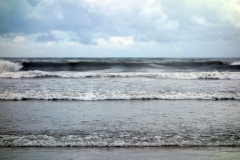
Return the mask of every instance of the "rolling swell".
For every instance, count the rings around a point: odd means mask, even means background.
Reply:
[[[146,68],[150,67],[149,64],[145,63],[135,63],[119,62],[115,63],[107,62],[91,62],[82,61],[78,62],[63,62],[59,63],[49,62],[24,62],[22,63],[23,67],[21,70],[24,71],[32,70],[51,71],[79,71],[98,70],[102,70],[106,69],[117,68],[132,69],[132,70],[140,68]]]
[[[240,69],[240,65],[230,65],[229,63],[225,63],[221,61],[208,61],[198,62],[190,61],[188,62],[180,62],[164,63],[155,64],[158,65],[163,66],[175,69],[193,69],[207,71],[239,71]]]
[[[23,68],[20,70],[23,71],[35,70],[48,71],[87,71],[96,70],[117,69],[121,69],[124,71],[137,71],[140,69],[165,69],[169,70],[182,69],[186,70],[185,69],[201,71],[240,71],[240,65],[230,65],[229,63],[225,63],[221,61],[204,61],[200,62],[188,61],[182,61],[156,62],[146,62],[126,61],[120,62],[98,61],[79,61],[77,62],[23,62],[22,64]]]
[[[156,73],[152,72],[153,73],[135,72],[115,73],[94,73],[88,72],[90,73],[82,72],[48,72],[35,70],[33,71],[28,71],[10,72],[6,72],[0,73],[0,78],[33,78],[40,77],[49,78],[53,77],[66,78],[100,78],[98,77],[105,78],[132,78],[136,77],[141,78],[139,77],[147,78],[168,79],[212,79],[216,80],[221,79],[226,79],[230,80],[230,79],[234,80],[240,79],[240,72],[160,72]]]

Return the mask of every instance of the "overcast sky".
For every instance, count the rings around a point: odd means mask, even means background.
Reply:
[[[240,0],[0,0],[0,56],[3,57],[240,57]]]

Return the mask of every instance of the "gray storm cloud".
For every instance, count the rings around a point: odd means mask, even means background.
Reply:
[[[101,39],[108,41],[113,37],[132,37],[135,42],[149,43],[154,42],[159,44],[176,43],[188,43],[198,41],[204,42],[211,41],[215,41],[240,42],[240,0],[204,0],[198,1],[184,0],[180,1],[170,0],[154,0],[140,1],[134,0],[130,1],[122,0],[109,1],[85,0],[74,0],[68,1],[58,0],[23,0],[19,1],[11,0],[2,0],[0,3],[0,37],[5,38],[13,38],[20,35],[37,43],[52,42],[58,43],[62,41],[71,42],[93,46],[98,45]],[[180,44],[173,44],[172,48],[177,45]]]
[[[126,1],[113,1],[109,3],[102,4],[97,1],[49,1],[45,0],[39,1],[35,0],[19,1],[9,0],[0,2],[1,13],[0,20],[1,18],[0,34],[15,33],[21,33],[28,34],[41,33],[46,34],[50,31],[57,30],[66,31],[71,31],[79,37],[79,42],[85,44],[89,44],[93,43],[92,39],[101,36],[127,36],[140,37],[158,42],[163,42],[185,41],[199,39],[205,40],[218,39],[233,39],[239,37],[240,28],[235,26],[235,20],[240,16],[236,14],[232,14],[228,17],[224,15],[227,11],[224,7],[225,3],[213,1],[204,1],[200,3],[190,2],[186,0],[179,2],[169,0],[153,1],[147,1],[133,4]]]

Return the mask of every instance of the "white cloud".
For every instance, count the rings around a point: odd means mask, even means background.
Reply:
[[[100,38],[96,39],[96,41],[100,47],[113,48],[125,48],[131,45],[133,45],[134,42],[133,37],[111,37],[107,39]]]
[[[49,42],[45,43],[45,46],[49,47],[53,45],[53,42]]]
[[[13,40],[13,42],[20,43],[24,42],[26,39],[22,36],[16,36]]]
[[[179,24],[176,20],[174,21],[170,21],[165,24],[164,24],[162,28],[160,26],[159,29],[163,29],[169,31],[175,31],[179,29]]]
[[[177,52],[181,51],[181,47],[177,46],[176,47],[175,45],[174,50]]]
[[[194,21],[199,24],[204,25],[206,24],[206,22],[204,18],[202,17],[198,17],[194,16],[192,17],[193,21]]]
[[[98,53],[101,49],[104,56],[104,51],[114,51],[114,53],[121,54],[116,50],[121,49],[131,54],[137,53],[146,54],[150,54],[147,50],[151,50],[153,55],[159,56],[164,55],[162,52],[179,52],[184,48],[184,54],[188,55],[188,51],[192,53],[199,53],[195,50],[205,50],[206,55],[213,54],[221,56],[225,54],[238,55],[239,45],[232,45],[240,43],[240,0],[201,0],[197,1],[191,0],[183,0],[179,1],[171,0],[147,0],[143,1],[135,0],[127,1],[129,0],[71,0],[67,1],[61,0],[44,0],[40,1],[34,0],[29,0],[25,1],[16,1],[16,3],[9,3],[12,1],[0,1],[0,37],[1,47],[5,48],[4,54],[7,54],[7,48],[12,51],[24,53],[29,52],[39,54],[40,52],[33,51],[35,46],[41,51],[41,47],[47,49],[40,53],[49,55],[51,50],[53,55],[55,49],[60,52],[69,50],[77,54],[80,49],[86,52]],[[204,48],[203,45],[201,47],[192,49],[192,43],[197,47],[196,43],[211,44],[225,46],[229,51],[222,49],[214,53],[210,46]],[[188,44],[183,45],[179,43]]]

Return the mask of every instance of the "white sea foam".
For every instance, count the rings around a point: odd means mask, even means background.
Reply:
[[[79,72],[48,72],[35,70],[33,71],[28,71],[8,72],[4,72],[0,73],[0,78],[24,78],[45,77],[51,77],[72,78],[90,78],[103,77],[101,78],[107,77],[111,78],[118,77],[122,78],[131,77],[145,77],[149,78],[170,79],[240,79],[240,72],[176,72],[156,73],[145,73],[135,72],[115,73],[99,73]]]
[[[221,100],[234,99],[239,100],[240,98],[240,93],[236,92],[227,93],[225,92],[218,92],[214,93],[208,92],[205,93],[191,92],[184,93],[180,92],[176,92],[154,93],[144,93],[146,92],[138,93],[133,93],[107,92],[96,93],[96,92],[92,93],[92,92],[84,93],[80,93],[64,92],[65,93],[50,92],[52,93],[34,91],[32,90],[33,91],[28,91],[21,93],[8,92],[6,91],[2,93],[0,93],[0,100],[79,100],[83,101],[94,100],[137,100],[152,99],[173,100],[189,100],[193,99],[206,100]]]
[[[3,72],[12,72],[20,70],[22,67],[22,65],[21,64],[7,61],[0,60],[0,73]]]
[[[229,65],[240,65],[240,61],[236,61],[238,62],[234,62]]]
[[[125,138],[115,137],[111,138],[107,137],[106,138],[95,136],[91,136],[84,137],[76,135],[68,135],[60,137],[57,137],[45,135],[25,135],[21,136],[13,135],[0,135],[0,146],[4,147],[8,146],[21,147],[74,147],[107,147],[111,146],[116,147],[143,147],[166,146],[240,146],[240,140],[233,140],[227,139],[219,141],[219,140],[214,139],[218,137],[213,137],[209,136],[209,138],[202,139],[186,140],[182,139],[177,136],[171,137],[164,139],[160,139],[159,136],[147,137],[131,137]],[[150,138],[153,141],[149,141]]]

